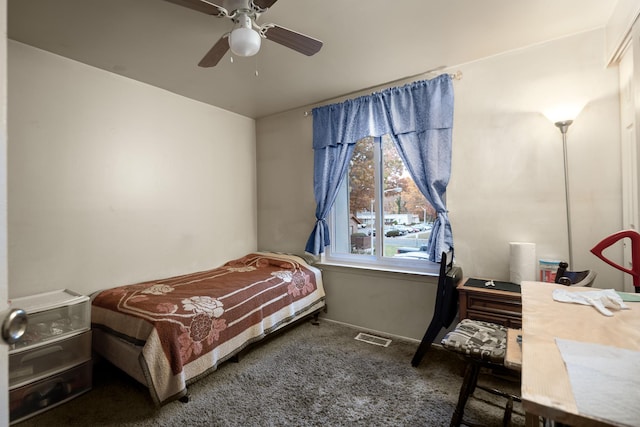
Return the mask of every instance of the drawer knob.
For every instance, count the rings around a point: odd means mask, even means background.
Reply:
[[[4,317],[2,325],[2,337],[8,344],[12,344],[18,341],[25,333],[27,326],[27,313],[21,309],[11,309]]]

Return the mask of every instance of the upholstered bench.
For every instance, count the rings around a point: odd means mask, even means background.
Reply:
[[[479,372],[482,367],[493,368],[504,368],[507,342],[507,328],[501,325],[477,320],[463,319],[457,326],[442,339],[441,344],[446,349],[461,355],[467,363],[464,378],[456,408],[451,420],[450,426],[458,426],[462,423],[469,425],[474,425],[463,420],[464,408],[468,399],[473,393],[476,387],[480,388],[494,394],[507,398],[507,404],[503,420],[503,425],[510,425],[511,414],[514,400],[520,401],[519,397],[491,388],[482,387],[477,384]]]

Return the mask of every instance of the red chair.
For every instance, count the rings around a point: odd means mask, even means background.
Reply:
[[[623,230],[605,238],[590,250],[591,252],[608,264],[628,274],[632,275],[635,292],[640,294],[640,233],[634,230]],[[632,265],[631,270],[617,264],[605,257],[602,253],[605,249],[624,238],[629,238],[631,242],[632,256]]]

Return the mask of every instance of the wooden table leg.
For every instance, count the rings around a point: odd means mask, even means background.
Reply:
[[[540,420],[538,415],[532,414],[528,412],[525,412],[525,427],[540,427]]]

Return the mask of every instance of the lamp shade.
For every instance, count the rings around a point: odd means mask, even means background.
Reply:
[[[575,120],[585,106],[586,102],[581,100],[570,103],[558,104],[543,111],[543,113],[547,118],[547,119],[553,123],[558,123],[556,122]]]
[[[231,50],[235,55],[244,57],[253,56],[259,51],[261,44],[261,38],[257,31],[250,28],[244,28],[240,27],[233,30],[229,36],[229,45]]]

